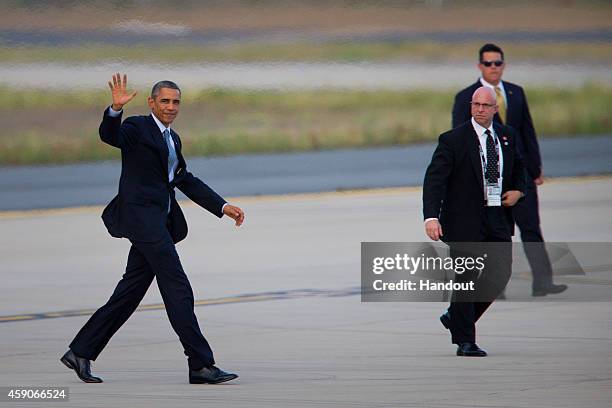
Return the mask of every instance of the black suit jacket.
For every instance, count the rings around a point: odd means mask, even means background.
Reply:
[[[423,210],[424,218],[438,218],[442,227],[444,242],[478,242],[482,218],[485,207],[483,177],[478,138],[470,120],[457,127],[440,135],[438,145],[426,172],[423,187]],[[515,143],[516,131],[510,127],[494,124],[494,130],[499,139],[503,157],[503,173],[502,193],[511,190],[525,191],[524,169],[521,158]],[[510,208],[504,207],[506,216],[512,232],[514,224]]]
[[[110,145],[121,149],[122,167],[118,194],[103,211],[102,218],[110,234],[115,237],[124,237],[134,241],[154,242],[160,239],[169,224],[173,241],[177,242],[185,238],[188,230],[185,218],[175,198],[174,187],[178,187],[186,196],[218,217],[223,217],[222,208],[226,201],[199,179],[187,171],[185,160],[181,152],[181,142],[178,135],[171,129],[171,134],[175,145],[178,161],[173,181],[169,183],[168,170],[168,148],[157,125],[151,116],[132,116],[121,122],[121,116],[110,117],[106,109],[99,130],[101,140]],[[170,214],[168,214],[168,202],[170,196]]]
[[[528,175],[532,180],[540,176],[542,166],[540,152],[536,134],[525,94],[521,86],[508,82],[503,81],[503,85],[506,93],[507,100],[506,121],[505,125],[510,126],[518,131],[517,145],[523,159]],[[452,127],[456,127],[465,122],[471,119],[471,111],[470,104],[472,96],[476,89],[482,86],[480,80],[459,92],[455,98],[452,113]],[[501,123],[500,117],[497,113],[494,118],[497,123]]]

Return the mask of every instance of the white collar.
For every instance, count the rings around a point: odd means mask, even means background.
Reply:
[[[481,77],[480,79],[480,83],[484,86],[488,87],[494,90],[495,90],[496,86],[488,82]],[[501,79],[497,86],[498,87],[500,88],[503,93],[505,93],[505,89],[502,80]]]
[[[151,116],[159,128],[161,133],[163,134],[166,129],[170,130],[170,129],[169,125],[167,128],[151,111]]]
[[[491,124],[489,128],[486,128],[477,123],[473,117],[471,119],[472,126],[476,133],[479,138],[483,136],[486,130],[489,130],[494,137],[495,133],[493,127],[493,121]]]

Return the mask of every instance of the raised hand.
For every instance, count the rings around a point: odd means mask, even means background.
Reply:
[[[113,103],[112,104],[112,109],[116,111],[120,111],[124,105],[128,103],[136,96],[137,92],[129,93],[127,90],[127,75],[123,74],[123,80],[118,72],[117,74],[113,75],[113,80],[108,82],[108,84],[111,90],[112,94]]]

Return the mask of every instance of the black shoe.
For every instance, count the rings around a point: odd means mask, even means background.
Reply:
[[[534,288],[532,292],[532,296],[536,297],[541,296],[545,296],[548,294],[558,294],[564,292],[568,287],[567,285],[563,284],[552,284],[539,288]]]
[[[483,350],[475,343],[465,342],[467,343],[461,343],[459,344],[456,352],[457,356],[480,357],[484,357],[488,354]]]
[[[446,329],[450,330],[451,325],[451,321],[450,314],[448,311],[443,314],[439,318],[442,324]]]
[[[70,369],[74,370],[78,377],[83,381],[87,383],[101,383],[104,381],[100,378],[92,375],[90,369],[90,360],[77,356],[72,350],[68,350],[60,360],[64,365]]]
[[[190,384],[217,384],[229,381],[238,378],[238,374],[228,373],[215,366],[208,367],[204,367],[198,370],[189,369],[189,380]]]

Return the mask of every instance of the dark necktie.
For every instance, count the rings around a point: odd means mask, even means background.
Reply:
[[[484,133],[487,135],[486,142],[487,158],[487,162],[485,174],[485,177],[489,183],[497,183],[499,178],[498,160],[499,160],[496,146],[491,132],[487,129]]]

